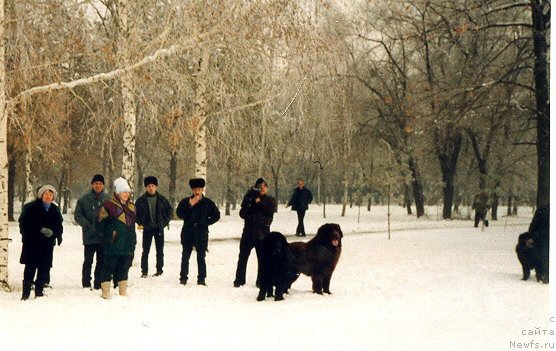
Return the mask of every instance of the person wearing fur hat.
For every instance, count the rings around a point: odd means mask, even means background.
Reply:
[[[136,217],[135,206],[131,200],[131,189],[126,179],[119,177],[114,182],[114,193],[111,199],[105,201],[100,210],[98,218],[102,235],[102,247],[104,256],[104,260],[101,278],[101,288],[102,292],[101,297],[105,299],[109,299],[112,278],[116,282],[119,290],[119,295],[127,296],[127,287],[128,273],[131,266],[136,244],[136,238],[135,225]]]
[[[220,218],[220,213],[217,207],[213,201],[202,194],[205,186],[205,180],[201,178],[194,178],[189,181],[190,188],[192,189],[192,195],[181,200],[177,208],[176,213],[179,218],[185,220],[181,233],[182,255],[180,277],[180,284],[184,285],[187,283],[189,271],[189,260],[194,246],[197,253],[198,274],[197,279],[197,285],[206,285],[205,279],[207,275],[205,258],[208,247],[208,226],[217,222]]]
[[[240,287],[246,283],[246,271],[248,259],[253,248],[255,248],[258,263],[260,263],[260,258],[263,238],[270,233],[270,226],[273,220],[273,216],[277,208],[277,203],[274,197],[267,194],[268,190],[268,185],[264,179],[260,178],[255,182],[255,186],[249,189],[243,199],[240,210],[239,215],[245,222],[240,242],[240,249],[236,272],[236,276],[234,282],[234,287]],[[258,264],[257,287],[259,286],[260,264]]]
[[[91,181],[91,189],[79,198],[76,204],[74,215],[74,219],[82,229],[82,238],[84,249],[84,260],[82,270],[82,284],[83,288],[91,288],[91,272],[94,258],[96,254],[96,262],[94,272],[93,286],[95,290],[101,289],[101,278],[103,258],[103,252],[101,246],[102,234],[97,220],[102,204],[111,197],[104,191],[105,180],[101,174],[95,174]]]
[[[159,276],[163,273],[164,259],[163,249],[164,247],[164,229],[169,223],[172,217],[173,208],[167,198],[157,191],[158,183],[158,179],[153,176],[148,176],[144,178],[145,193],[138,198],[136,202],[137,216],[137,224],[143,227],[141,264],[142,278],[146,278],[148,274],[148,258],[153,238],[154,238],[156,251],[156,272],[153,276]]]
[[[19,218],[19,226],[22,237],[22,251],[20,259],[20,263],[25,265],[23,281],[22,296],[22,300],[26,300],[29,298],[34,278],[35,280],[35,297],[44,296],[44,288],[49,276],[53,261],[53,253],[55,244],[61,245],[62,241],[63,226],[62,225],[63,219],[58,207],[53,201],[57,194],[55,188],[50,185],[44,185],[38,189],[35,200],[30,202],[25,205]]]

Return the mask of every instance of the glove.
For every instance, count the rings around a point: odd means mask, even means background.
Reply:
[[[43,227],[40,230],[40,231],[45,237],[49,238],[53,235],[53,231],[49,228]]]
[[[57,238],[57,245],[60,246],[62,242],[63,241],[61,236],[60,236],[58,237]]]

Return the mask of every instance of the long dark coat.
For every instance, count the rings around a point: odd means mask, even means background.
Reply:
[[[31,264],[39,266],[43,265],[52,266],[53,254],[53,250],[57,238],[62,238],[63,228],[62,223],[63,219],[58,206],[52,203],[47,212],[41,199],[37,199],[25,205],[19,218],[19,225],[23,243],[20,263],[25,264]],[[47,237],[39,231],[44,227],[51,229],[53,233],[52,237]]]
[[[208,247],[208,226],[217,222],[220,218],[220,213],[214,202],[210,199],[204,196],[198,203],[193,206],[190,206],[189,199],[193,198],[193,195],[181,200],[176,210],[176,214],[179,218],[184,220],[184,224],[181,233],[181,245],[194,245],[198,251],[206,251]]]

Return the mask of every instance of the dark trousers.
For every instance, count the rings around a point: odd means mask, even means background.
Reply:
[[[164,234],[163,229],[156,229],[152,230],[143,230],[143,237],[141,263],[141,270],[143,274],[148,274],[148,259],[153,238],[154,237],[156,253],[156,266],[157,272],[161,272],[164,264],[164,256],[163,252],[164,244]]]
[[[481,220],[485,222],[486,214],[481,213],[477,212],[475,213],[474,226],[474,227],[478,227],[478,225]]]
[[[296,234],[299,234],[306,235],[305,231],[304,222],[303,222],[305,215],[306,211],[304,210],[299,210],[297,211],[298,221],[298,225],[296,230]]]
[[[260,258],[262,246],[262,240],[240,240],[240,249],[238,261],[237,266],[236,275],[234,283],[239,284],[245,284],[246,280],[246,270],[249,257],[252,249],[255,248],[257,259],[257,283],[258,285],[261,268],[260,262]]]
[[[49,278],[50,264],[46,263],[42,264],[25,264],[23,284],[29,287],[32,285],[36,273],[35,288],[35,296],[43,296],[43,290],[48,278]]]
[[[104,255],[104,261],[103,265],[101,278],[101,282],[109,282],[113,278],[115,283],[128,279],[128,273],[133,259],[133,255]]]
[[[91,286],[91,273],[93,262],[94,257],[96,253],[96,262],[94,272],[94,286],[96,290],[100,288],[102,270],[103,258],[103,252],[102,248],[100,244],[88,244],[84,246],[84,260],[82,270],[82,286],[85,288]]]
[[[187,281],[189,272],[189,261],[193,248],[193,243],[187,243],[182,244],[182,256],[181,263],[180,280],[184,280]],[[205,257],[206,257],[206,251],[197,249],[196,247],[197,257],[198,274],[197,278],[198,282],[205,281],[207,273]]]

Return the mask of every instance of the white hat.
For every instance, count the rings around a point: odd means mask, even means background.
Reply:
[[[117,194],[125,192],[131,192],[131,189],[126,179],[122,177],[118,177],[114,182],[115,192]]]
[[[54,194],[54,198],[56,198],[57,194],[57,192],[53,186],[48,184],[42,186],[37,190],[36,197],[40,199],[41,199],[45,191],[49,190],[50,191]]]

